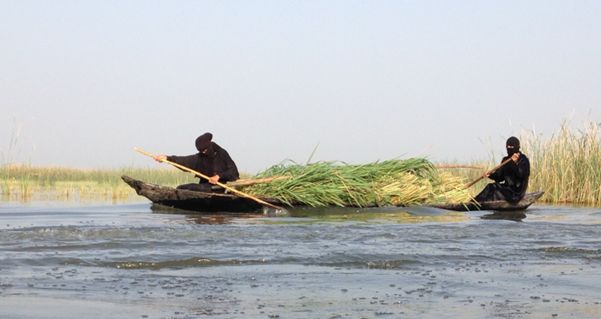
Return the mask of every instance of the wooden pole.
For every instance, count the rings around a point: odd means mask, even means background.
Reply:
[[[230,187],[220,182],[216,182],[215,184],[239,196],[251,199],[263,205],[268,206],[272,208],[280,210],[284,210],[283,208],[267,202],[265,201]],[[175,167],[194,174],[208,180],[211,178],[199,172],[174,162],[165,159],[160,161],[170,164]],[[155,155],[145,151],[142,149],[135,147],[134,150],[144,155],[157,159]]]
[[[229,186],[234,187],[248,186],[253,185],[265,183],[269,183],[274,181],[287,179],[290,177],[288,176],[273,176],[275,177],[270,177],[254,179],[242,179],[231,182],[228,183]]]
[[[480,166],[471,165],[451,164],[438,164],[440,165],[435,165],[435,168],[440,169],[483,169],[486,167]]]
[[[485,173],[481,176],[475,180],[466,185],[465,189],[466,188],[468,188],[472,186],[478,182],[482,179],[487,177],[490,173],[491,174],[511,161],[512,161],[512,158],[511,157],[506,160],[492,169]]]

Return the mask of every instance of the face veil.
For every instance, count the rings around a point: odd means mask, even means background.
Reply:
[[[508,156],[511,156],[516,153],[520,151],[520,143],[519,139],[513,136],[506,141],[506,147]]]

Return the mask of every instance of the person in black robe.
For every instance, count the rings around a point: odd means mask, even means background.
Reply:
[[[478,202],[501,200],[505,200],[511,203],[518,203],[524,196],[528,186],[528,181],[530,173],[530,162],[526,155],[520,152],[520,141],[515,137],[511,137],[506,141],[507,156],[503,158],[501,162],[511,158],[512,160],[488,176],[488,177],[496,182],[487,185],[482,192],[477,195],[474,199]]]
[[[200,152],[195,154],[186,156],[170,156],[160,155],[155,158],[158,162],[166,159],[201,173],[209,177],[209,181],[201,177],[198,183],[185,184],[177,187],[179,189],[185,189],[197,191],[211,191],[211,186],[217,182],[224,183],[239,179],[239,173],[235,163],[231,158],[227,151],[214,142],[212,142],[212,133],[205,133],[197,138],[195,142],[196,149]]]

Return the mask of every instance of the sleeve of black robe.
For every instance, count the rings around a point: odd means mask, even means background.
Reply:
[[[198,154],[192,154],[194,155],[184,156],[177,156],[171,155],[173,156],[167,156],[167,160],[181,165],[191,169],[196,170],[196,164],[198,160]]]
[[[219,157],[220,157],[219,161],[221,165],[220,170],[217,172],[220,177],[220,181],[225,182],[234,181],[239,179],[239,173],[237,169],[236,165],[229,155],[227,151],[221,148],[219,151]]]
[[[505,166],[503,166],[488,176],[488,177],[496,182],[500,182],[504,180],[505,174],[504,169],[505,171]],[[501,163],[505,161],[509,157],[504,157],[501,161]],[[509,165],[511,163],[509,163],[505,165]]]

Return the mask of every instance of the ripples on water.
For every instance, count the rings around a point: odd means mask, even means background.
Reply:
[[[434,209],[369,209],[297,210],[284,217],[167,214],[163,211],[151,211],[148,204],[58,208],[16,206],[0,208],[0,318],[339,318],[410,317],[431,318],[534,317],[571,316],[579,318],[597,318],[601,312],[601,229],[601,210],[553,207],[531,208],[523,222],[481,219],[483,212],[450,213]]]

